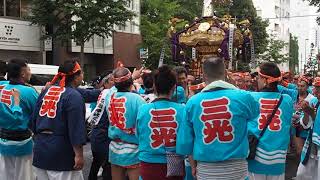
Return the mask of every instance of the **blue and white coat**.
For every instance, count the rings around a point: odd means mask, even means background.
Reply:
[[[291,120],[293,112],[293,102],[290,96],[286,94],[282,94],[283,100],[275,115],[263,136],[259,138],[259,143],[257,149],[256,156],[254,160],[248,160],[249,170],[251,173],[276,176],[274,175],[281,175],[284,173],[285,169],[286,156],[288,145],[290,141],[290,134]],[[260,114],[254,121],[250,121],[248,125],[249,134],[259,137],[259,135],[265,126],[267,120],[280,98],[280,93],[274,92],[253,92],[252,95],[257,102],[259,102],[260,108]]]

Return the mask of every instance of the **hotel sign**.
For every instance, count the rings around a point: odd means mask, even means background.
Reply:
[[[38,26],[30,25],[30,22],[26,21],[17,20],[2,18],[0,18],[0,49],[11,50],[32,51],[40,51],[40,29]]]

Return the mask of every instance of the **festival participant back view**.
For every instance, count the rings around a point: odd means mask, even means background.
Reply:
[[[125,176],[128,175],[130,180],[138,180],[139,176],[139,169],[140,163],[138,157],[138,140],[135,135],[136,129],[136,123],[138,111],[142,105],[146,103],[142,97],[137,94],[130,92],[132,88],[133,82],[132,76],[129,70],[123,67],[118,67],[120,68],[115,69],[113,73],[115,86],[117,88],[117,92],[108,94],[106,97],[106,108],[110,123],[108,131],[108,137],[112,140],[109,147],[109,162],[111,163],[112,179],[115,180],[120,180],[125,179]]]
[[[83,155],[83,146],[86,142],[85,113],[85,106],[84,101],[81,95],[76,89],[82,82],[83,78],[83,73],[79,64],[74,60],[69,60],[59,67],[59,72],[51,82],[51,86],[42,92],[38,100],[32,122],[32,128],[35,134],[34,143],[35,141],[34,150],[33,164],[35,168],[35,173],[38,180],[79,180],[83,179],[82,170],[84,164]]]
[[[33,180],[32,163],[32,134],[28,127],[29,121],[37,100],[38,95],[35,89],[24,84],[29,81],[31,76],[30,69],[27,64],[27,61],[20,59],[12,59],[7,66],[8,76],[9,82],[1,84],[0,82],[0,180]],[[14,91],[20,91],[20,98],[14,97]]]
[[[184,160],[183,156],[177,156],[170,162],[169,156],[175,154],[176,139],[177,129],[183,118],[184,105],[179,104],[170,100],[176,86],[176,77],[172,70],[167,66],[162,66],[156,71],[154,81],[155,81],[154,85],[157,97],[155,100],[148,104],[142,106],[139,110],[137,122],[137,135],[139,142],[139,160],[141,160],[141,175],[144,180],[183,180],[184,174]],[[178,163],[178,165],[174,164],[174,169],[180,173],[171,174],[167,172],[173,171],[170,168],[170,163]]]
[[[248,161],[250,174],[250,179],[255,180],[264,180],[268,179],[273,180],[281,180],[285,179],[285,166],[287,151],[290,139],[290,134],[291,120],[293,112],[293,101],[290,96],[279,91],[277,87],[282,78],[281,77],[281,73],[276,64],[267,62],[260,65],[258,72],[258,86],[259,92],[253,92],[251,94],[260,106],[260,115],[253,121],[249,122],[248,129],[250,135],[256,136],[259,140],[256,150],[255,157]],[[265,132],[261,135],[264,128]],[[276,107],[278,103],[280,107]]]
[[[257,117],[259,112],[259,105],[248,92],[238,89],[231,84],[225,82],[225,64],[221,58],[213,57],[205,59],[203,66],[204,78],[208,86],[202,90],[202,92],[195,95],[187,102],[185,110],[185,117],[178,129],[177,144],[177,153],[193,156],[193,159],[197,161],[197,164],[192,163],[193,172],[196,172],[197,180],[212,180],[216,179],[235,180],[245,180],[248,176],[247,162],[246,160],[249,148],[249,143],[247,137],[247,123]]]

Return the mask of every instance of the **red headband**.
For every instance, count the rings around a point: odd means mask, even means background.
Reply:
[[[233,73],[233,76],[237,76],[241,78],[245,78],[245,74],[243,73]]]
[[[189,86],[189,90],[193,91],[200,90],[206,87],[206,84],[204,83],[200,83],[200,84]]]
[[[313,86],[318,86],[316,87],[320,86],[320,77],[317,77],[314,79]]]
[[[114,78],[114,82],[116,83],[120,83],[128,80],[131,78],[132,78],[132,74],[130,72],[126,75],[118,78]]]
[[[76,63],[73,70],[71,70],[73,71],[66,74],[61,72],[60,72],[56,75],[55,75],[53,79],[50,83],[50,85],[54,85],[60,78],[60,81],[59,86],[61,87],[65,87],[65,84],[66,76],[72,75],[78,72],[79,71],[81,71],[81,67],[78,63],[77,61]]]
[[[258,73],[261,77],[262,77],[267,79],[267,83],[269,84],[274,82],[278,82],[282,81],[282,76],[276,78],[274,77],[262,74],[259,70]]]
[[[308,85],[309,81],[306,77],[302,76],[299,78],[299,82],[304,81],[305,81]]]
[[[313,81],[313,84],[311,85],[316,86],[320,86],[320,77],[315,77]]]

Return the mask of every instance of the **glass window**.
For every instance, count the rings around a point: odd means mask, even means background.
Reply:
[[[97,48],[103,48],[104,44],[104,38],[101,37],[97,35],[95,36],[94,37],[94,47]]]
[[[0,16],[4,16],[4,1],[2,0],[0,0]]]
[[[22,18],[27,17],[30,15],[31,15],[31,7],[32,5],[31,6],[32,1],[31,3],[32,0],[21,0],[21,16]]]
[[[125,30],[123,31],[127,32],[130,32],[130,22],[127,21],[126,23]]]
[[[130,21],[130,32],[134,33],[134,22],[132,21]]]
[[[20,0],[6,0],[6,12],[5,16],[16,17],[20,17]]]

